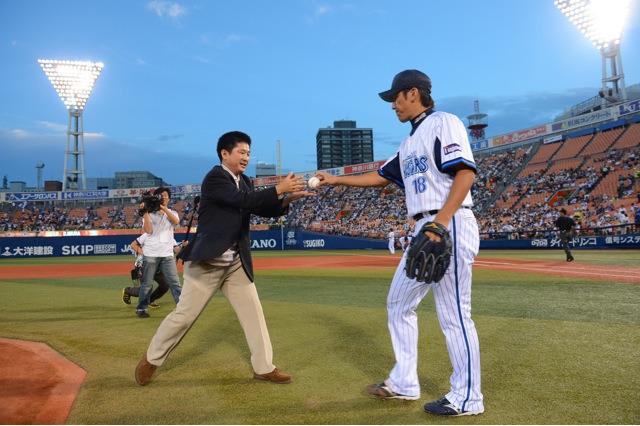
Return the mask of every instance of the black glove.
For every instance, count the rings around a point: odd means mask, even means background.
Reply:
[[[448,230],[443,225],[433,222],[427,222],[422,227],[419,232],[412,240],[409,248],[407,252],[407,257],[405,267],[405,271],[408,278],[427,283],[437,282],[442,279],[450,263],[450,259],[452,255],[452,241]],[[429,231],[441,236],[442,241],[438,242],[432,241],[424,231]]]

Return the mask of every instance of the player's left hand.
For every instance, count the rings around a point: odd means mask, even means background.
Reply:
[[[408,278],[427,283],[437,282],[441,280],[449,266],[452,253],[452,242],[449,232],[445,226],[435,222],[428,222],[423,225],[421,229],[413,239],[407,253],[405,271]],[[436,241],[430,237],[434,234],[438,236],[441,241]]]

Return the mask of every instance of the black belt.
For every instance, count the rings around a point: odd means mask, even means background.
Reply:
[[[413,216],[413,218],[414,221],[418,221],[424,218],[426,214],[420,213],[417,214]],[[437,214],[440,211],[437,209],[435,210],[429,210],[427,213],[432,216]],[[461,206],[462,207],[460,208],[471,209],[471,207],[465,206]]]

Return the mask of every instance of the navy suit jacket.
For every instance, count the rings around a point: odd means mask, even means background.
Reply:
[[[239,247],[239,252],[244,270],[250,280],[254,282],[252,260],[250,250],[250,215],[254,214],[265,217],[277,217],[287,213],[288,208],[282,208],[282,202],[278,197],[275,187],[259,191],[254,190],[252,181],[242,173],[240,177],[240,184],[238,189],[232,175],[220,166],[215,166],[204,178],[201,188],[201,198],[198,213],[198,225],[196,233],[193,238],[181,252],[178,257],[186,261],[211,260],[220,256],[236,242]]]

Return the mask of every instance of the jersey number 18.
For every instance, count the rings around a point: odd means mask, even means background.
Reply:
[[[413,181],[413,185],[415,193],[418,194],[422,193],[426,191],[426,179],[423,177],[418,177]]]

